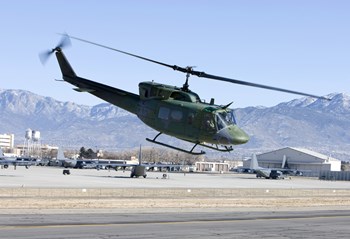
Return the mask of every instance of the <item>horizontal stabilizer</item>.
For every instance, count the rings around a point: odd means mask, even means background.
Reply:
[[[74,88],[72,89],[78,92],[86,92],[90,93],[96,91],[94,89],[84,88]]]

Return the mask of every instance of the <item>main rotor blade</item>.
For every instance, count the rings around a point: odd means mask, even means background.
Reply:
[[[135,57],[140,59],[144,60],[161,65],[168,67],[169,67],[175,70],[180,70],[177,68],[182,68],[175,65],[171,65],[157,61],[144,57],[134,54],[130,53],[120,50],[107,46],[93,42],[76,37],[69,35],[68,35],[70,38],[87,43],[94,45],[111,50],[116,51],[120,53]],[[186,72],[188,71],[184,71],[182,72]]]
[[[195,75],[199,77],[207,78],[215,80],[223,81],[231,83],[236,84],[266,89],[276,91],[294,94],[305,96],[308,96],[314,98],[329,100],[332,100],[328,98],[323,96],[319,96],[307,93],[291,90],[281,88],[270,86],[259,84],[248,82],[238,80],[214,75],[207,74],[204,72],[194,72],[194,76]]]
[[[196,71],[194,71],[192,67],[180,67],[176,65],[172,65],[157,61],[144,57],[134,54],[130,53],[120,50],[107,46],[93,42],[76,37],[70,35],[64,34],[65,35],[73,39],[94,45],[111,50],[134,57],[147,61],[154,63],[171,68],[174,70],[204,78],[228,82],[230,83],[243,85],[260,88],[277,91],[294,94],[312,97],[315,98],[330,100],[330,99],[322,96],[318,96],[311,94],[281,88],[275,87],[259,84],[248,82],[238,80],[219,76],[208,74],[204,72]]]

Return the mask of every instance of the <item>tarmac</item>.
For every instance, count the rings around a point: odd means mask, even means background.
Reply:
[[[256,178],[255,174],[217,173],[179,173],[147,172],[147,178],[130,178],[130,171],[101,170],[91,169],[70,169],[71,175],[63,175],[63,168],[55,167],[47,167],[33,166],[28,169],[24,167],[17,167],[15,171],[13,167],[6,169],[0,169],[0,188],[77,188],[81,189],[88,188],[127,188],[131,189],[142,188],[184,188],[188,189],[197,188],[217,189],[215,188],[234,189],[335,189],[350,189],[350,182],[346,181],[334,181],[318,180],[317,178],[295,177],[287,178],[283,180],[272,180]]]
[[[350,211],[313,211],[309,212],[297,211],[271,211],[255,212],[227,211],[225,212],[198,212],[194,213],[184,212],[176,212],[170,213],[164,212],[142,213],[125,213],[65,214],[36,214],[0,215],[0,231],[2,239],[42,239],[46,238],[55,239],[70,238],[99,239],[128,238],[132,239],[139,238],[145,239],[150,238],[168,238],[177,239],[192,238],[209,239],[225,238],[229,239],[236,238],[279,238],[307,238],[311,239],[320,238],[348,238],[350,231],[348,224],[350,217]]]
[[[344,181],[328,181],[315,178],[293,177],[281,180],[273,180],[257,178],[254,174],[221,173],[180,173],[148,172],[147,178],[130,178],[130,171],[99,170],[93,169],[70,169],[70,175],[63,175],[63,168],[53,167],[31,167],[27,169],[23,167],[17,167],[0,170],[0,196],[2,213],[10,213],[26,209],[28,213],[36,210],[47,211],[60,209],[68,211],[101,210],[119,210],[130,211],[134,210],[153,211],[158,209],[171,211],[184,210],[210,209],[247,208],[262,208],[315,207],[341,208],[350,206],[350,182]]]

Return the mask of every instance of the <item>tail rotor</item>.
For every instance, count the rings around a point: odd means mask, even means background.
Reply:
[[[56,47],[50,50],[42,51],[44,52],[39,53],[39,58],[42,64],[45,65],[52,53],[56,52],[54,51],[59,51],[64,48],[71,46],[71,42],[69,37],[68,34],[63,34],[63,35],[60,41]]]

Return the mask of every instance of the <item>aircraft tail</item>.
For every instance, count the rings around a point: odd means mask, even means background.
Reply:
[[[253,154],[251,159],[250,168],[251,169],[258,169],[259,167],[256,155],[254,154]]]
[[[64,155],[64,153],[62,149],[62,148],[59,147],[58,149],[57,156],[58,161],[59,160],[66,159]]]
[[[61,49],[57,50],[55,54],[56,54],[57,59],[64,79],[66,77],[75,78],[77,76],[74,71],[70,64],[63,53]]]
[[[285,169],[289,169],[289,167],[286,155],[283,155],[282,167],[280,168]]]
[[[139,161],[139,165],[143,164],[142,163],[142,154],[141,145],[140,143],[139,156],[138,157]]]
[[[128,111],[134,114],[137,114],[139,105],[140,96],[136,94],[96,82],[77,76],[64,54],[60,48],[56,48],[55,52],[62,74],[63,80],[77,87],[73,89],[78,92],[86,92],[94,95],[110,103]]]

